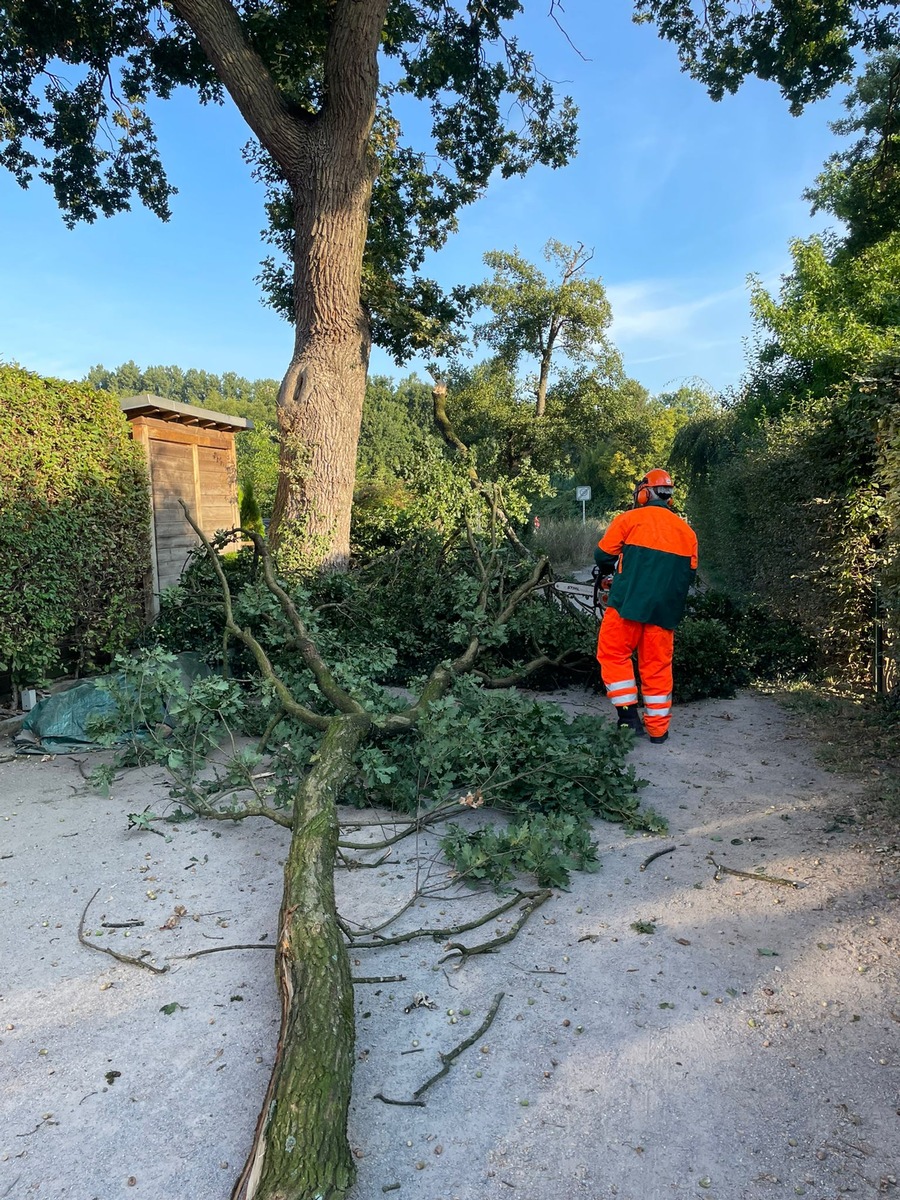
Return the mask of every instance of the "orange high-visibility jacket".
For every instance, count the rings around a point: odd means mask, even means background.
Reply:
[[[674,629],[683,614],[686,598],[698,565],[698,547],[696,535],[689,525],[663,502],[652,501],[645,506],[627,511],[614,518],[598,545],[595,558],[601,568],[615,571],[608,602],[624,619],[657,625],[666,629]]]

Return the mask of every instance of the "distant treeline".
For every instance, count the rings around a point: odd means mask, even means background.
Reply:
[[[255,423],[276,424],[276,405],[279,383],[273,379],[250,380],[230,371],[219,375],[195,368],[184,369],[177,366],[150,366],[142,370],[132,360],[112,369],[99,365],[91,368],[84,381],[95,388],[121,396],[148,393],[183,403],[249,418]]]

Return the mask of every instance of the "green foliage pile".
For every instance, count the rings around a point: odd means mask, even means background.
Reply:
[[[149,502],[145,460],[141,448],[130,439],[127,423],[114,398],[83,386],[42,378],[13,367],[0,367],[0,669],[11,676],[14,687],[37,682],[62,668],[83,671],[105,662],[134,638],[142,624],[144,576],[149,566]]]
[[[432,703],[417,725],[402,734],[375,737],[358,750],[357,769],[344,790],[343,800],[360,806],[377,805],[407,813],[437,812],[444,818],[485,807],[505,817],[501,827],[484,826],[482,812],[475,827],[451,823],[441,845],[460,879],[503,886],[522,873],[533,873],[541,885],[566,886],[572,869],[595,870],[597,854],[588,823],[597,816],[637,829],[664,831],[665,823],[656,813],[640,808],[636,794],[641,784],[626,761],[633,736],[596,717],[580,716],[571,722],[557,705],[533,699],[512,689],[488,690],[479,680],[464,676],[455,681],[452,693]],[[246,816],[248,806],[288,825],[295,790],[318,746],[320,735],[284,716],[267,685],[252,677],[241,682],[214,674],[187,685],[172,652],[156,647],[131,660],[119,659],[119,671],[108,687],[119,711],[91,731],[111,746],[129,735],[123,762],[156,762],[170,771],[176,819],[214,809],[220,815]],[[361,642],[332,661],[336,680],[374,715],[400,711],[408,703],[397,689],[386,689],[381,682],[395,665],[390,654]],[[294,697],[306,706],[321,708],[321,698],[309,674],[301,669],[286,629],[278,633],[275,610],[256,595],[254,614],[248,587],[241,601],[242,619],[253,624]],[[212,771],[206,761],[211,749],[232,735],[252,731],[261,735],[257,744],[219,760]],[[338,656],[341,638],[323,625],[327,608],[306,605],[304,616],[314,627],[318,644]]]
[[[481,661],[485,672],[505,674],[545,651],[555,656],[568,650],[590,656],[596,634],[591,620],[560,608],[541,593],[527,600],[497,635],[486,633],[488,618],[476,623],[474,613],[481,584],[466,544],[446,543],[431,529],[354,567],[344,574],[321,575],[285,583],[326,660],[349,677],[358,670],[379,685],[402,686],[456,654],[467,644],[472,628],[479,628],[489,643]],[[206,558],[198,553],[183,573],[181,583],[161,596],[159,616],[149,634],[155,643],[172,652],[198,650],[212,662],[221,662],[224,610],[218,582]],[[293,679],[296,651],[293,634],[255,569],[253,550],[244,550],[221,558],[233,595],[236,621],[252,625],[275,666]],[[498,552],[505,567],[492,590],[495,608],[525,578],[531,568],[505,549]],[[247,656],[232,649],[230,668],[238,675],[251,671]]]

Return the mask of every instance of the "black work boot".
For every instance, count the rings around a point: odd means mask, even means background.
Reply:
[[[617,727],[628,727],[636,737],[645,737],[645,730],[636,705],[617,706]]]
[[[669,735],[668,730],[660,735],[649,735],[650,742],[654,744],[661,744],[666,742]]]

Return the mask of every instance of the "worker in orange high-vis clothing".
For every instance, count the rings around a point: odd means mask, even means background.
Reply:
[[[667,472],[654,468],[634,488],[634,507],[613,519],[593,555],[602,574],[613,574],[608,603],[598,638],[597,655],[606,692],[617,710],[618,725],[630,728],[636,736],[648,735],[652,743],[663,743],[668,737],[673,687],[672,664],[674,630],[683,613],[687,595],[697,568],[697,538],[690,526],[672,510],[673,483]],[[636,651],[645,716],[642,725],[638,707],[638,687],[632,657]]]

